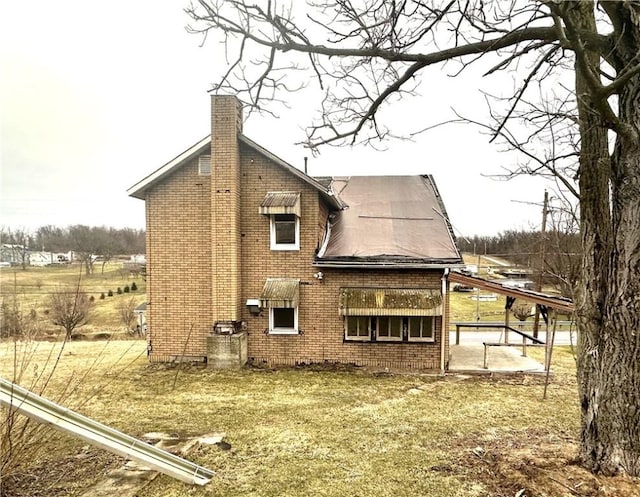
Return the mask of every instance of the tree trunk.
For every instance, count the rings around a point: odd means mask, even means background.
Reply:
[[[580,162],[581,226],[584,247],[582,282],[577,301],[577,315],[580,334],[578,346],[578,384],[581,409],[581,437],[580,458],[586,467],[595,472],[611,475],[622,473],[640,477],[640,309],[640,76],[636,75],[619,93],[619,105],[616,148],[612,156],[608,154],[606,129],[589,94],[582,67],[577,64],[576,77],[576,91],[578,96],[582,138]],[[634,55],[640,51],[640,36],[636,26],[621,37],[616,48],[620,61],[616,68],[619,74]],[[591,2],[575,3],[575,20],[588,29],[594,22]],[[587,58],[594,69],[599,67],[598,57],[590,53]],[[627,28],[633,28],[633,16],[628,16]]]

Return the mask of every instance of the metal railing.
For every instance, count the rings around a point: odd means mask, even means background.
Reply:
[[[472,331],[491,330],[499,331],[504,330],[505,326],[504,322],[485,322],[481,321],[473,322],[455,322],[451,323],[451,326],[455,326],[456,338],[456,345],[460,345],[460,333],[462,328],[466,328]],[[559,331],[562,328],[575,328],[575,323],[572,321],[557,321],[556,326]],[[522,332],[522,328],[533,331],[533,322],[525,322],[524,324],[518,323],[519,330],[514,331]],[[510,327],[511,331],[515,328]]]

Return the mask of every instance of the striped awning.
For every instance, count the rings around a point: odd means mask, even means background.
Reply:
[[[300,192],[268,192],[262,202],[259,208],[259,213],[267,215],[282,214],[293,214],[301,218],[300,209]]]
[[[260,306],[264,308],[293,308],[298,307],[299,299],[299,288],[300,280],[291,278],[267,278],[265,285],[260,296]]]
[[[439,289],[370,288],[340,288],[340,314],[344,316],[435,316],[442,315],[442,296]]]

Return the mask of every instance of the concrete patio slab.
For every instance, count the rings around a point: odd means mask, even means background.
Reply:
[[[451,345],[450,349],[449,372],[454,373],[477,374],[504,373],[516,373],[541,374],[545,372],[543,364],[529,357],[524,357],[521,355],[522,349],[516,346],[510,347],[506,346],[496,347],[489,347],[488,354],[488,368],[483,368],[484,354],[484,345]]]

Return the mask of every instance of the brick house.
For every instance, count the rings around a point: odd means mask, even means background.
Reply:
[[[448,356],[448,306],[448,284],[445,277],[448,269],[462,263],[441,198],[430,176],[311,178],[242,134],[241,104],[234,96],[211,96],[212,133],[129,189],[127,193],[146,202],[148,322],[149,357],[151,361],[204,360],[219,368],[225,365],[212,341],[222,338],[239,360],[276,365],[334,362],[380,367],[445,370]],[[240,336],[237,348],[227,340]]]

